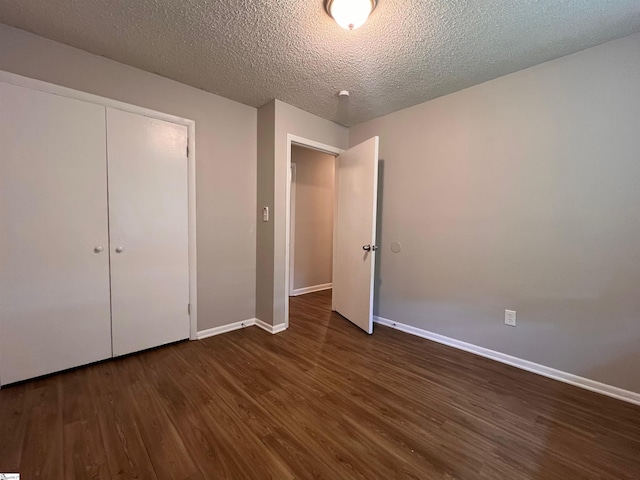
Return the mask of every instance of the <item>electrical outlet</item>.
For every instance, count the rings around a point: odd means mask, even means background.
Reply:
[[[507,325],[515,327],[516,325],[516,311],[512,310],[505,310],[505,316],[504,323]]]

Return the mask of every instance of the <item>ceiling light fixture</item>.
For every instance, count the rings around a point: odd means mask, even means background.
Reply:
[[[364,24],[377,4],[377,0],[325,0],[325,9],[330,16],[344,29],[353,30],[358,28]]]

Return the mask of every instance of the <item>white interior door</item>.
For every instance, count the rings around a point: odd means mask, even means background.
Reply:
[[[374,285],[375,251],[378,168],[378,137],[374,137],[340,154],[336,160],[336,209],[332,307],[336,311],[362,329],[371,334],[373,330],[373,291]]]
[[[0,82],[0,381],[5,384],[58,371],[111,357],[107,206],[105,107]]]
[[[113,354],[117,356],[188,338],[190,330],[188,310],[189,294],[188,239],[188,186],[187,127],[107,107],[108,174]]]

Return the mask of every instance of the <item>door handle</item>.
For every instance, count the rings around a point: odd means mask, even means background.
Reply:
[[[94,253],[100,253],[103,249],[102,245],[98,245],[94,247]]]
[[[379,247],[375,245],[363,245],[362,249],[365,251],[374,251],[378,250]]]
[[[123,251],[123,247],[121,246],[119,246],[115,248],[115,252],[118,253],[124,252]]]

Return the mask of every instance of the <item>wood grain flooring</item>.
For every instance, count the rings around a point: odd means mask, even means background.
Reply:
[[[640,479],[640,408],[381,326],[370,337],[330,310],[330,290],[292,298],[290,330],[274,336],[254,327],[195,342],[180,343],[0,389],[0,472],[21,472],[21,479],[283,479]]]

